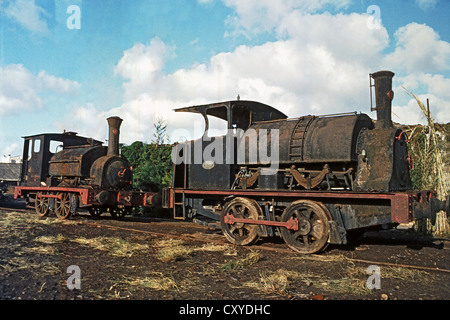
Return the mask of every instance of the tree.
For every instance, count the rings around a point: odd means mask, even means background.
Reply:
[[[172,146],[166,132],[167,125],[163,119],[158,119],[154,126],[155,129],[154,138],[151,143],[144,143],[140,141],[136,141],[129,146],[122,146],[122,153],[133,166],[133,185],[137,188],[147,191],[160,192],[163,188],[171,185],[172,177],[172,163],[171,156]]]

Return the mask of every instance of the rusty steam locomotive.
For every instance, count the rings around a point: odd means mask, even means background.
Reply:
[[[163,206],[171,208],[175,219],[185,219],[201,215],[220,221],[223,233],[231,243],[239,245],[253,244],[259,237],[281,236],[290,248],[302,253],[313,253],[324,249],[329,243],[346,244],[348,230],[377,226],[393,226],[423,217],[429,217],[433,220],[437,211],[448,208],[448,203],[437,200],[433,191],[413,191],[409,172],[411,160],[408,154],[407,137],[401,129],[394,127],[391,118],[393,73],[389,71],[380,71],[370,75],[370,94],[375,89],[376,107],[377,120],[373,121],[368,115],[352,113],[318,116],[305,116],[290,119],[281,112],[270,106],[256,102],[239,100],[182,108],[174,111],[200,113],[206,121],[204,137],[178,144],[174,149],[174,166],[172,187],[163,190]],[[224,136],[208,137],[209,115],[227,121],[228,133]]]
[[[65,132],[61,134],[44,134],[24,137],[24,145],[23,160],[20,178],[20,185],[15,188],[15,198],[26,197],[34,203],[36,212],[39,216],[47,216],[52,210],[61,219],[67,219],[81,207],[89,209],[91,215],[98,216],[108,210],[112,216],[122,216],[130,212],[133,207],[152,206],[157,203],[158,195],[151,192],[137,192],[132,189],[132,166],[124,157],[119,154],[119,132],[122,121],[119,117],[111,117],[107,119],[109,127],[109,134],[108,147],[103,146],[101,142],[93,139],[79,136],[73,132]]]

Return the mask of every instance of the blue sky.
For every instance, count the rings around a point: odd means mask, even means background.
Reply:
[[[162,1],[140,0],[0,0],[0,162],[7,154],[18,155],[22,153],[22,136],[46,132],[60,132],[65,129],[98,139],[106,139],[106,118],[115,114],[124,118],[122,141],[129,144],[136,140],[151,141],[153,134],[153,124],[159,117],[167,121],[171,141],[188,136],[202,126],[201,120],[192,115],[173,113],[173,108],[233,99],[239,94],[244,99],[255,100],[274,106],[292,117],[308,114],[321,114],[351,111],[370,113],[369,104],[368,73],[384,69],[395,71],[394,121],[408,124],[423,123],[424,119],[415,103],[400,86],[406,87],[423,99],[430,98],[433,115],[440,122],[450,122],[450,4],[448,0],[400,0],[396,1],[332,0],[180,0]],[[68,29],[67,21],[75,17],[80,23],[80,29]],[[73,11],[66,12],[71,5],[78,6],[81,16],[73,16]]]

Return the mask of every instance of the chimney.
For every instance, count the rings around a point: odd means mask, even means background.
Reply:
[[[123,120],[121,118],[117,117],[111,117],[107,119],[109,127],[109,131],[108,150],[108,155],[119,155],[119,140],[120,126]]]
[[[371,111],[376,110],[377,114],[377,119],[376,128],[393,128],[391,113],[392,113],[392,101],[394,97],[394,93],[392,90],[392,80],[394,73],[390,71],[380,71],[369,75],[374,79],[374,84],[373,86],[371,81],[371,87],[374,86],[375,87],[375,91],[376,107],[374,108],[371,107]],[[372,96],[372,89],[371,91],[371,98]]]

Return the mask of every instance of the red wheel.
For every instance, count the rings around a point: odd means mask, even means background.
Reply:
[[[71,214],[70,205],[70,195],[71,194],[62,192],[57,194],[60,197],[55,199],[55,213],[58,218],[62,220],[64,220],[70,218]]]
[[[42,194],[40,191],[36,196],[35,201],[35,208],[36,214],[40,217],[44,217],[48,215],[50,211],[49,208],[49,199],[47,198],[42,197],[41,198]]]

